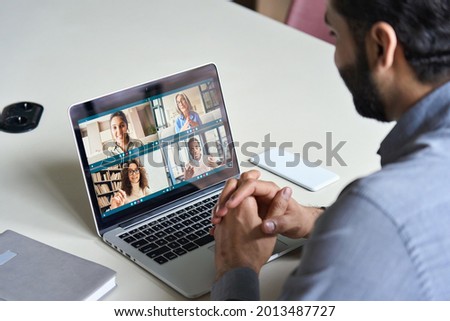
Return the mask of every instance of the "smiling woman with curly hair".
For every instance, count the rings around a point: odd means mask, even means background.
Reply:
[[[148,182],[147,174],[144,167],[140,166],[138,159],[134,159],[129,162],[127,166],[123,168],[122,173],[122,177],[121,188],[114,195],[111,200],[111,204],[110,209],[114,209],[127,203],[129,203],[145,196],[151,194]]]

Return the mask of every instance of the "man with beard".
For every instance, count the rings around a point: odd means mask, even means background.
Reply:
[[[212,300],[259,300],[258,272],[271,255],[277,233],[292,237],[309,237],[298,268],[288,278],[279,299],[286,300],[450,300],[450,253],[450,196],[450,61],[450,0],[374,0],[370,1],[348,0],[329,0],[325,19],[332,35],[336,38],[335,63],[345,83],[352,94],[356,108],[362,116],[384,121],[397,121],[396,125],[382,143],[379,152],[382,167],[380,171],[351,183],[344,190],[333,205],[325,210],[301,205],[291,198],[291,190],[260,180],[258,171],[245,172],[240,178],[228,181],[213,212],[214,235],[216,240],[216,281],[212,290]]]

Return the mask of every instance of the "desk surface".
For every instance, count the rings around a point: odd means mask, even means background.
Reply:
[[[131,3],[118,0],[98,1],[49,1],[16,0],[3,2],[0,14],[0,107],[19,101],[32,101],[42,104],[45,108],[41,123],[36,130],[23,134],[0,133],[2,178],[0,190],[0,231],[11,229],[69,252],[105,265],[117,271],[118,287],[105,299],[114,300],[180,300],[185,299],[145,271],[104,244],[96,234],[67,115],[67,108],[73,103],[213,61],[218,66],[235,142],[256,142],[258,147],[237,150],[244,166],[249,155],[263,150],[262,144],[267,134],[276,143],[291,142],[293,151],[301,153],[307,142],[318,142],[323,148],[310,150],[310,160],[322,160],[326,166],[327,154],[341,142],[346,142],[338,152],[345,165],[332,158],[328,167],[342,177],[338,182],[318,192],[308,192],[265,171],[262,178],[275,181],[281,186],[293,186],[296,200],[308,205],[329,205],[347,183],[378,168],[379,160],[376,154],[380,142],[392,126],[363,119],[356,114],[351,99],[333,64],[333,49],[330,45],[227,1],[213,0],[136,0]],[[298,263],[297,252],[265,265],[261,274],[262,299],[271,300],[277,297],[284,279]],[[327,132],[332,134],[327,148]]]

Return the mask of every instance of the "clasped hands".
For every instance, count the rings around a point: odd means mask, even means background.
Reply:
[[[199,123],[191,119],[190,120],[190,115],[186,117],[186,120],[182,127],[180,131],[184,131],[190,128],[198,127]]]
[[[258,275],[261,268],[271,256],[276,240],[276,234],[282,234],[291,238],[298,238],[307,237],[311,231],[317,218],[324,210],[313,207],[304,207],[291,198],[292,191],[289,187],[279,188],[275,183],[259,180],[261,174],[255,170],[241,174],[240,179],[232,179],[228,180],[213,210],[211,220],[214,227],[211,232],[215,236],[216,245],[215,249],[216,279],[220,278],[223,274],[232,269],[241,267],[252,268]]]

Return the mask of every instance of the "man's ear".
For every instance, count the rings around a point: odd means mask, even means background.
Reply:
[[[398,48],[397,36],[395,31],[392,26],[385,22],[378,22],[373,25],[366,37],[366,47],[369,65],[372,71],[381,71],[389,69],[394,64],[396,51]]]

